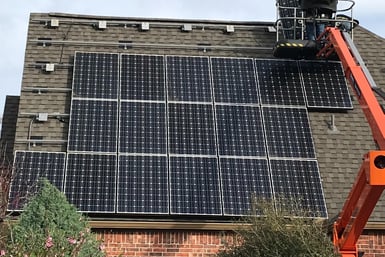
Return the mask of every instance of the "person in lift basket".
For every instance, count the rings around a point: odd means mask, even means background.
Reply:
[[[325,26],[328,22],[328,19],[332,19],[333,15],[337,10],[337,4],[338,0],[300,0],[300,8],[304,11],[306,20],[305,23],[306,39],[310,40],[314,40],[325,30]]]

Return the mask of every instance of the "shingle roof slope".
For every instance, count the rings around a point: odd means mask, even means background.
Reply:
[[[16,140],[25,139],[28,132],[29,117],[21,114],[34,112],[69,113],[70,95],[67,89],[71,88],[72,78],[72,70],[63,66],[50,75],[44,74],[32,65],[39,61],[48,61],[70,65],[75,51],[83,51],[114,52],[154,54],[219,56],[272,58],[272,50],[277,36],[267,29],[274,23],[248,23],[225,21],[196,21],[147,19],[154,24],[148,32],[139,32],[137,24],[146,19],[73,15],[63,14],[31,14],[20,104]],[[329,215],[331,217],[337,214],[343,205],[361,164],[363,154],[375,147],[371,137],[370,129],[357,102],[354,101],[354,110],[336,113],[326,112],[310,112],[310,118]],[[355,35],[355,42],[379,86],[385,87],[385,40],[358,26]],[[50,140],[67,140],[68,126],[53,121],[46,124],[34,124],[34,135],[41,135]],[[99,31],[89,25],[100,19],[105,19],[116,24],[103,31]],[[60,18],[62,23],[58,29],[47,29],[43,22],[52,18]],[[49,146],[37,146],[34,150],[64,151],[66,146],[50,144]],[[49,90],[43,94],[36,94],[27,88],[32,86],[55,87],[54,91]],[[180,25],[187,22],[194,25],[194,30],[188,33],[180,32]],[[53,44],[45,47],[35,40],[39,38],[52,38]],[[224,33],[223,29],[226,24],[235,24],[235,33]],[[371,219],[385,221],[385,215],[377,211]],[[334,114],[337,131],[329,130],[329,123]],[[130,46],[127,50],[118,46],[119,41],[129,41]],[[25,142],[20,141],[14,149],[25,149]],[[378,209],[385,211],[384,203],[380,203]],[[128,25],[123,27],[125,21]]]

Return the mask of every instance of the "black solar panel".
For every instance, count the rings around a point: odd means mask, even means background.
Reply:
[[[175,157],[170,157],[170,166],[171,208],[171,214],[179,214],[214,215],[222,215],[222,210],[221,195],[219,181],[219,176],[217,164],[217,158]]]
[[[117,152],[117,102],[113,101],[78,100],[73,99],[70,114],[70,123],[68,147],[68,151],[80,151],[103,152]]]
[[[300,61],[299,63],[303,76],[304,86],[307,102],[309,108],[328,108],[349,109],[353,108],[350,95],[344,75],[341,63],[337,62],[311,61]]]
[[[164,58],[163,56],[147,55],[123,55],[121,57],[121,99],[130,100],[165,100],[165,75]]]
[[[100,212],[107,213],[115,212],[116,189],[117,167],[116,155],[75,154],[68,153],[65,182],[65,186],[64,190],[69,202],[75,205],[80,211],[96,213]]]
[[[10,189],[8,210],[21,210],[26,201],[35,193],[36,193],[38,181],[43,178],[47,179],[60,190],[63,190],[65,163],[66,153],[47,152],[17,151],[15,154],[15,158],[14,162],[15,168],[13,172],[13,177]]]
[[[300,77],[300,72],[296,61],[280,60],[267,60],[257,59],[256,62],[257,75],[261,96],[261,102],[265,105],[288,105],[305,106],[306,104]]]
[[[213,84],[215,95],[215,101],[225,103],[239,103],[257,104],[259,103],[257,86],[253,61],[253,59],[220,58],[211,58],[213,82]]]
[[[270,160],[274,192],[277,198],[284,198],[290,201],[278,202],[281,204],[290,204],[305,211],[310,212],[305,216],[327,217],[325,202],[317,161],[315,160]]]
[[[217,128],[219,155],[245,156],[266,156],[265,141],[261,113],[259,107],[240,106],[216,105],[216,112]]]
[[[270,157],[284,157],[307,158],[315,158],[315,151],[307,110],[304,108],[289,108],[263,107],[263,115],[265,127],[268,153]]]
[[[116,99],[118,95],[119,79],[118,75],[119,73],[119,65],[118,54],[96,53],[85,53],[77,52],[75,55],[74,76],[72,97],[89,98]]]
[[[216,155],[216,147],[214,123],[213,110],[213,105],[193,104],[171,104],[168,105],[168,118],[169,140],[169,151],[173,154],[184,154],[207,155]]]
[[[169,214],[169,196],[168,191],[169,189],[167,160],[167,156],[119,156],[118,193],[118,212],[123,213],[136,213],[159,214]]]
[[[212,102],[210,78],[209,59],[208,57],[194,57],[172,56],[166,56],[167,68],[167,76],[168,98],[169,101],[183,101],[206,102]]]
[[[143,153],[166,154],[167,135],[166,126],[166,108],[164,103],[149,103],[127,102],[121,102],[120,119],[120,152],[131,153]]]
[[[221,177],[223,193],[223,197],[224,215],[242,215],[251,214],[252,208],[252,203],[255,201],[259,201],[263,199],[271,199],[272,195],[272,190],[270,180],[268,164],[266,159],[245,159],[225,158],[221,158],[220,161]]]

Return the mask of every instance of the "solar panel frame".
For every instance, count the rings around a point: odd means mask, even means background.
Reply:
[[[255,65],[252,58],[237,58],[215,57],[211,57],[212,81],[215,99],[216,103],[250,104],[259,104],[259,94],[257,80],[256,82]],[[240,93],[237,92],[241,89]]]
[[[307,101],[307,107],[310,109],[339,109],[346,110],[353,109],[352,99],[348,88],[347,83],[341,63],[334,61],[323,62],[319,61],[299,61],[299,66],[301,71],[306,99]]]
[[[38,188],[38,182],[40,178],[45,178],[60,191],[63,191],[64,184],[66,153],[64,152],[55,152],[33,151],[15,151],[13,176],[10,188],[8,209],[14,211],[21,211],[22,207],[31,196],[37,192]]]
[[[298,108],[279,106],[281,107],[262,107],[262,112],[266,134],[267,148],[269,158],[275,157],[288,158],[299,158],[312,159],[316,158],[315,147],[313,140],[308,113],[306,108]]]
[[[297,61],[288,60],[255,59],[258,85],[260,91],[261,103],[263,105],[274,105],[297,106],[305,106],[306,104],[302,83],[301,76]]]
[[[243,106],[221,105],[215,105],[217,138],[219,155],[224,156],[252,156],[257,157],[266,156],[266,150],[264,132],[260,107],[256,106]]]
[[[119,169],[118,178],[117,201],[117,213],[148,214],[160,215],[161,214],[169,214],[169,192],[168,159],[167,155],[161,156],[157,156],[119,155]]]
[[[117,154],[111,154],[77,153],[67,153],[67,159],[66,172],[64,188],[64,192],[69,202],[75,205],[79,211],[87,213],[115,213],[116,211],[117,158]]]
[[[103,152],[110,153],[117,152],[118,130],[118,102],[113,100],[109,101],[103,101],[91,99],[72,99],[71,104],[67,152]]]
[[[212,102],[212,95],[210,71],[210,61],[209,57],[201,56],[176,56],[166,55],[166,68],[167,100],[177,102],[201,102],[203,103]]]
[[[170,156],[169,164],[170,174],[170,214],[181,215],[197,215],[218,216],[222,216],[222,208],[221,193],[217,157],[186,157]],[[182,165],[191,161],[193,165]]]
[[[270,164],[272,176],[272,181],[275,198],[281,200],[275,203],[277,204],[286,205],[286,207],[291,207],[298,210],[303,211],[305,215],[312,217],[319,217],[326,218],[328,217],[325,199],[317,160],[280,159],[270,159]]]
[[[120,98],[123,100],[162,101],[166,101],[166,68],[165,57],[162,55],[127,54],[126,54],[120,54],[121,61],[120,74],[121,78],[120,83]]]
[[[253,210],[252,203],[261,199],[265,200],[272,199],[273,195],[268,160],[265,158],[261,159],[243,158],[236,157],[232,158],[221,158],[219,159],[220,165],[221,182],[222,188],[223,210],[224,216],[237,216],[250,215]]]
[[[74,69],[72,87],[72,98],[82,98],[105,99],[118,99],[119,79],[119,55],[111,53],[75,52],[74,63]],[[84,61],[87,65],[84,65]]]

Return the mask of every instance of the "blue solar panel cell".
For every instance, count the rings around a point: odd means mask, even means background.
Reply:
[[[169,196],[168,191],[169,189],[167,160],[167,156],[119,156],[118,193],[118,200],[117,204],[119,213],[134,213],[157,214],[169,214]]]
[[[210,77],[209,58],[205,57],[194,57],[172,56],[166,56],[167,67],[166,69],[167,73],[168,101],[201,102],[212,102]]]
[[[257,75],[261,96],[261,101],[263,105],[285,105],[304,106],[306,105],[298,65],[296,61],[280,60],[267,60],[257,59],[256,62]]]
[[[76,151],[105,152],[117,152],[117,121],[118,117],[117,106],[117,101],[74,100],[73,98],[72,103],[70,117],[70,123],[68,147],[68,151]]]
[[[164,57],[155,55],[123,55],[121,57],[121,99],[128,100],[150,100],[165,101],[165,72]]]
[[[224,215],[228,215],[232,216],[237,215],[246,215],[251,214],[252,208],[252,203],[263,199],[267,200],[272,198],[272,190],[270,180],[269,169],[267,159],[247,159],[225,158],[221,158],[220,161],[221,177],[223,193],[223,201]]]
[[[240,106],[216,105],[216,117],[217,123],[218,143],[219,153],[220,155],[251,156],[266,156],[265,142],[262,120],[260,109],[259,107]]]
[[[166,108],[164,103],[149,103],[127,102],[121,102],[120,117],[120,152],[129,153],[143,153],[166,154],[167,148],[166,149],[167,142],[166,137],[167,133],[166,128]]]
[[[38,181],[45,178],[60,190],[63,190],[65,163],[66,153],[46,152],[22,151],[17,151],[15,154],[15,161],[14,159],[15,170],[10,189],[8,210],[21,210],[26,201],[38,190]]]
[[[170,204],[171,208],[171,214],[200,215],[222,215],[222,210],[221,195],[219,181],[219,175],[218,171],[217,158],[177,157],[170,157],[170,176],[171,200]]]
[[[119,81],[119,54],[97,53],[87,53],[77,52],[75,55],[75,60],[74,69],[72,98],[79,98],[117,99],[118,95]]]
[[[341,63],[340,62],[308,61],[300,61],[299,63],[303,78],[308,108],[342,109],[352,109],[353,107],[350,95],[345,78]]]
[[[270,160],[272,176],[273,190],[277,199],[283,199],[283,201],[278,201],[277,204],[282,204],[296,207],[305,212],[304,216],[327,217],[326,206],[321,181],[320,174],[318,168],[318,164],[316,160]]]
[[[268,149],[269,157],[280,157],[287,158],[285,157],[298,158],[316,158],[314,144],[307,111],[305,108],[289,108],[285,107],[281,108],[273,107],[263,107],[263,116],[266,134],[267,148]]]
[[[115,212],[117,165],[116,155],[75,154],[68,154],[66,172],[64,191],[70,203],[74,204],[80,211],[92,213],[111,213]]]
[[[256,81],[254,64],[252,59],[221,58],[211,58],[213,83],[215,98],[216,102],[226,103],[249,104],[259,104],[259,99],[258,90]]]
[[[169,140],[169,150],[171,154],[184,154],[207,155],[216,155],[216,141],[214,125],[213,110],[212,105],[194,104],[174,104],[172,103],[168,105],[168,118]]]

